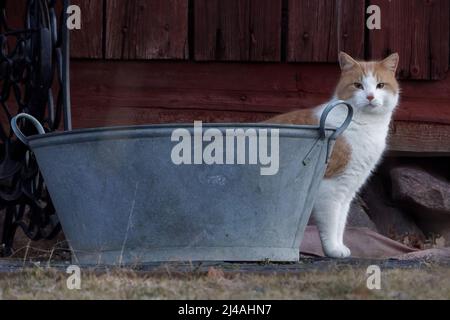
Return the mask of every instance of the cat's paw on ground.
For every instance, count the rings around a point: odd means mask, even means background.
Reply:
[[[334,258],[342,259],[343,258],[347,258],[351,256],[351,252],[349,248],[344,245],[338,245],[328,248],[324,248],[324,251],[327,257]]]

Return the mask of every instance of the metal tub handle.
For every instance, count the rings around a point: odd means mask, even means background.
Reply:
[[[326,162],[327,164],[331,155],[331,142],[335,140],[347,129],[351,122],[353,117],[354,111],[352,105],[344,101],[338,100],[328,105],[324,110],[321,116],[320,122],[320,126],[319,131],[320,135],[316,142],[303,160],[303,165],[307,166],[311,163],[313,151],[316,149],[321,148],[326,139],[326,123],[329,113],[337,107],[341,105],[345,105],[348,111],[346,119],[340,127],[336,129],[334,133],[330,137],[327,144],[327,153]]]
[[[351,104],[341,100],[338,100],[328,105],[324,110],[321,116],[320,123],[320,137],[323,141],[326,137],[326,121],[329,113],[337,107],[341,105],[345,105],[348,111],[347,116],[345,120],[342,125],[338,128],[336,130],[330,138],[330,140],[335,140],[347,129],[351,122],[353,118],[354,110]]]
[[[19,140],[23,143],[28,146],[29,145],[28,138],[23,134],[18,125],[18,121],[21,119],[25,119],[30,121],[34,126],[38,132],[38,134],[46,134],[45,130],[39,121],[34,117],[30,115],[25,113],[22,113],[17,115],[11,119],[11,127],[13,131]]]

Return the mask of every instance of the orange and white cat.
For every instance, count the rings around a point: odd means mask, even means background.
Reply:
[[[351,255],[349,248],[345,246],[343,239],[349,208],[356,194],[366,181],[379,162],[386,148],[386,142],[393,113],[399,102],[400,90],[395,75],[399,60],[399,54],[393,54],[381,61],[367,62],[357,61],[345,53],[340,52],[339,61],[342,72],[341,77],[332,100],[343,100],[351,104],[354,108],[354,117],[349,127],[337,141],[328,166],[325,177],[321,183],[316,203],[313,211],[313,215],[318,227],[324,252],[327,256],[335,258],[345,258]],[[328,103],[313,109],[296,111],[278,116],[267,121],[267,123],[298,124],[317,124],[323,110]],[[344,106],[330,113],[328,124],[338,127],[345,119],[347,112]]]

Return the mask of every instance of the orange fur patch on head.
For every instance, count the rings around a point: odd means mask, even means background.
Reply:
[[[336,88],[336,95],[339,99],[343,100],[347,100],[351,98],[358,89],[354,85],[355,82],[361,82],[364,75],[362,67],[358,66],[354,67],[350,70],[342,72],[341,77]]]
[[[394,54],[381,61],[370,61],[368,62],[355,60],[345,53],[341,53],[339,58],[342,71],[341,77],[336,88],[336,96],[342,100],[347,100],[351,98],[358,89],[353,84],[362,82],[363,78],[371,74],[380,82],[384,83],[386,90],[389,90],[393,93],[398,93],[399,89],[399,85],[396,79],[395,73],[398,65],[399,58],[398,54]]]
[[[326,170],[325,178],[332,178],[342,173],[349,163],[351,155],[351,147],[343,137],[337,139]],[[264,122],[266,123],[275,124],[309,125],[319,125],[319,120],[313,110],[309,109],[304,110],[299,110],[284,114],[279,115]]]
[[[375,66],[374,74],[379,82],[383,82],[385,85],[386,90],[390,90],[393,93],[398,93],[399,91],[399,84],[397,80],[395,74],[395,70],[394,72],[389,69],[382,63],[377,63]]]

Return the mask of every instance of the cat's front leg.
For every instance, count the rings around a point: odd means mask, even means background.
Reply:
[[[346,258],[351,255],[351,251],[343,244],[343,240],[342,220],[346,218],[349,207],[344,200],[346,198],[331,190],[336,190],[332,183],[326,181],[322,181],[318,197],[313,212],[314,218],[318,227],[323,249],[326,256],[334,258]],[[343,227],[344,229],[346,227],[344,222]]]
[[[338,241],[342,247],[346,252],[348,253],[344,256],[347,257],[351,256],[351,252],[349,248],[344,244],[344,236],[347,223],[348,216],[350,209],[351,203],[353,198],[351,197],[352,198],[347,198],[341,205],[341,209],[339,213],[339,218],[338,233]]]

